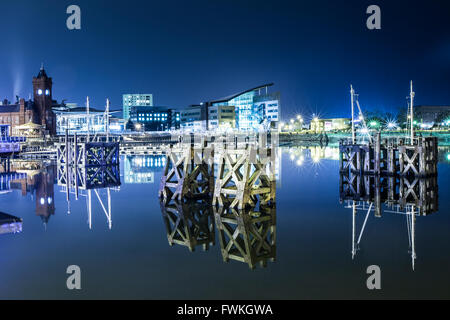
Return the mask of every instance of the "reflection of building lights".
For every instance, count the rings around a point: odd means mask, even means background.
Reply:
[[[44,198],[40,198],[40,204],[43,205],[45,204],[45,199]]]
[[[290,160],[292,161],[296,158],[295,157],[292,153],[290,156]]]
[[[448,154],[447,155],[447,160],[450,161],[450,153]]]
[[[295,122],[294,119],[290,119],[291,124],[293,124]]]
[[[300,158],[299,160],[297,160],[296,164],[298,165],[296,166],[300,166],[304,163],[303,162]]]
[[[52,203],[52,198],[50,197],[48,197],[47,201],[49,205]]]

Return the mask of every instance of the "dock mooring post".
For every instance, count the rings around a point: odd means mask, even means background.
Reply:
[[[374,173],[375,175],[379,175],[381,174],[380,169],[381,171],[380,161],[381,163],[381,134],[379,130],[376,134],[375,139],[375,150],[374,161],[375,159],[374,168]]]
[[[77,201],[79,196],[78,191],[78,151],[77,140],[78,142],[77,134],[75,131],[74,136],[74,176],[75,182],[74,180],[75,186],[75,197]]]

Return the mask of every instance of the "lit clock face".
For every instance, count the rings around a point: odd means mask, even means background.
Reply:
[[[42,95],[43,91],[40,89],[38,89],[37,92],[38,95]]]
[[[45,95],[48,96],[50,95],[50,93],[49,89],[46,89],[45,91]]]

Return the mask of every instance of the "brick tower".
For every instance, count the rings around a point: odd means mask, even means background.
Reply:
[[[34,122],[38,124],[45,125],[47,131],[52,135],[56,134],[56,119],[54,114],[52,110],[52,78],[48,77],[42,65],[37,77],[33,77],[33,84],[34,106],[35,115],[34,116]]]

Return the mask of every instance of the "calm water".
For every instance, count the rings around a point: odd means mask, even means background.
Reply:
[[[447,151],[442,150],[438,179],[438,211],[428,215],[417,217],[415,224],[415,267],[413,272],[408,222],[408,216],[400,213],[383,212],[382,217],[375,217],[372,211],[369,216],[356,255],[352,260],[352,210],[347,208],[345,202],[340,203],[340,183],[336,148],[294,148],[283,150],[277,173],[278,177],[276,219],[276,262],[268,261],[266,267],[257,266],[253,271],[247,263],[232,260],[224,263],[220,247],[219,231],[213,229],[214,243],[205,252],[200,244],[192,253],[186,246],[178,244],[169,246],[166,226],[157,196],[163,161],[161,157],[146,157],[122,158],[120,174],[121,186],[110,189],[111,220],[108,216],[108,193],[106,189],[91,192],[91,215],[89,215],[88,193],[81,190],[77,201],[74,194],[70,194],[70,205],[66,200],[65,189],[57,184],[57,170],[53,166],[44,171],[18,175],[15,180],[4,182],[0,196],[1,211],[24,219],[21,233],[0,234],[0,299],[20,298],[62,298],[215,299],[382,298],[450,298],[450,193],[449,189],[450,165]],[[380,265],[382,273],[382,290],[373,293],[366,288],[366,268],[372,264]],[[66,287],[66,267],[73,264],[80,265],[82,274],[82,291],[69,291]],[[356,239],[366,216],[366,211],[359,211],[356,220]],[[214,217],[206,217],[206,222],[214,221]]]

